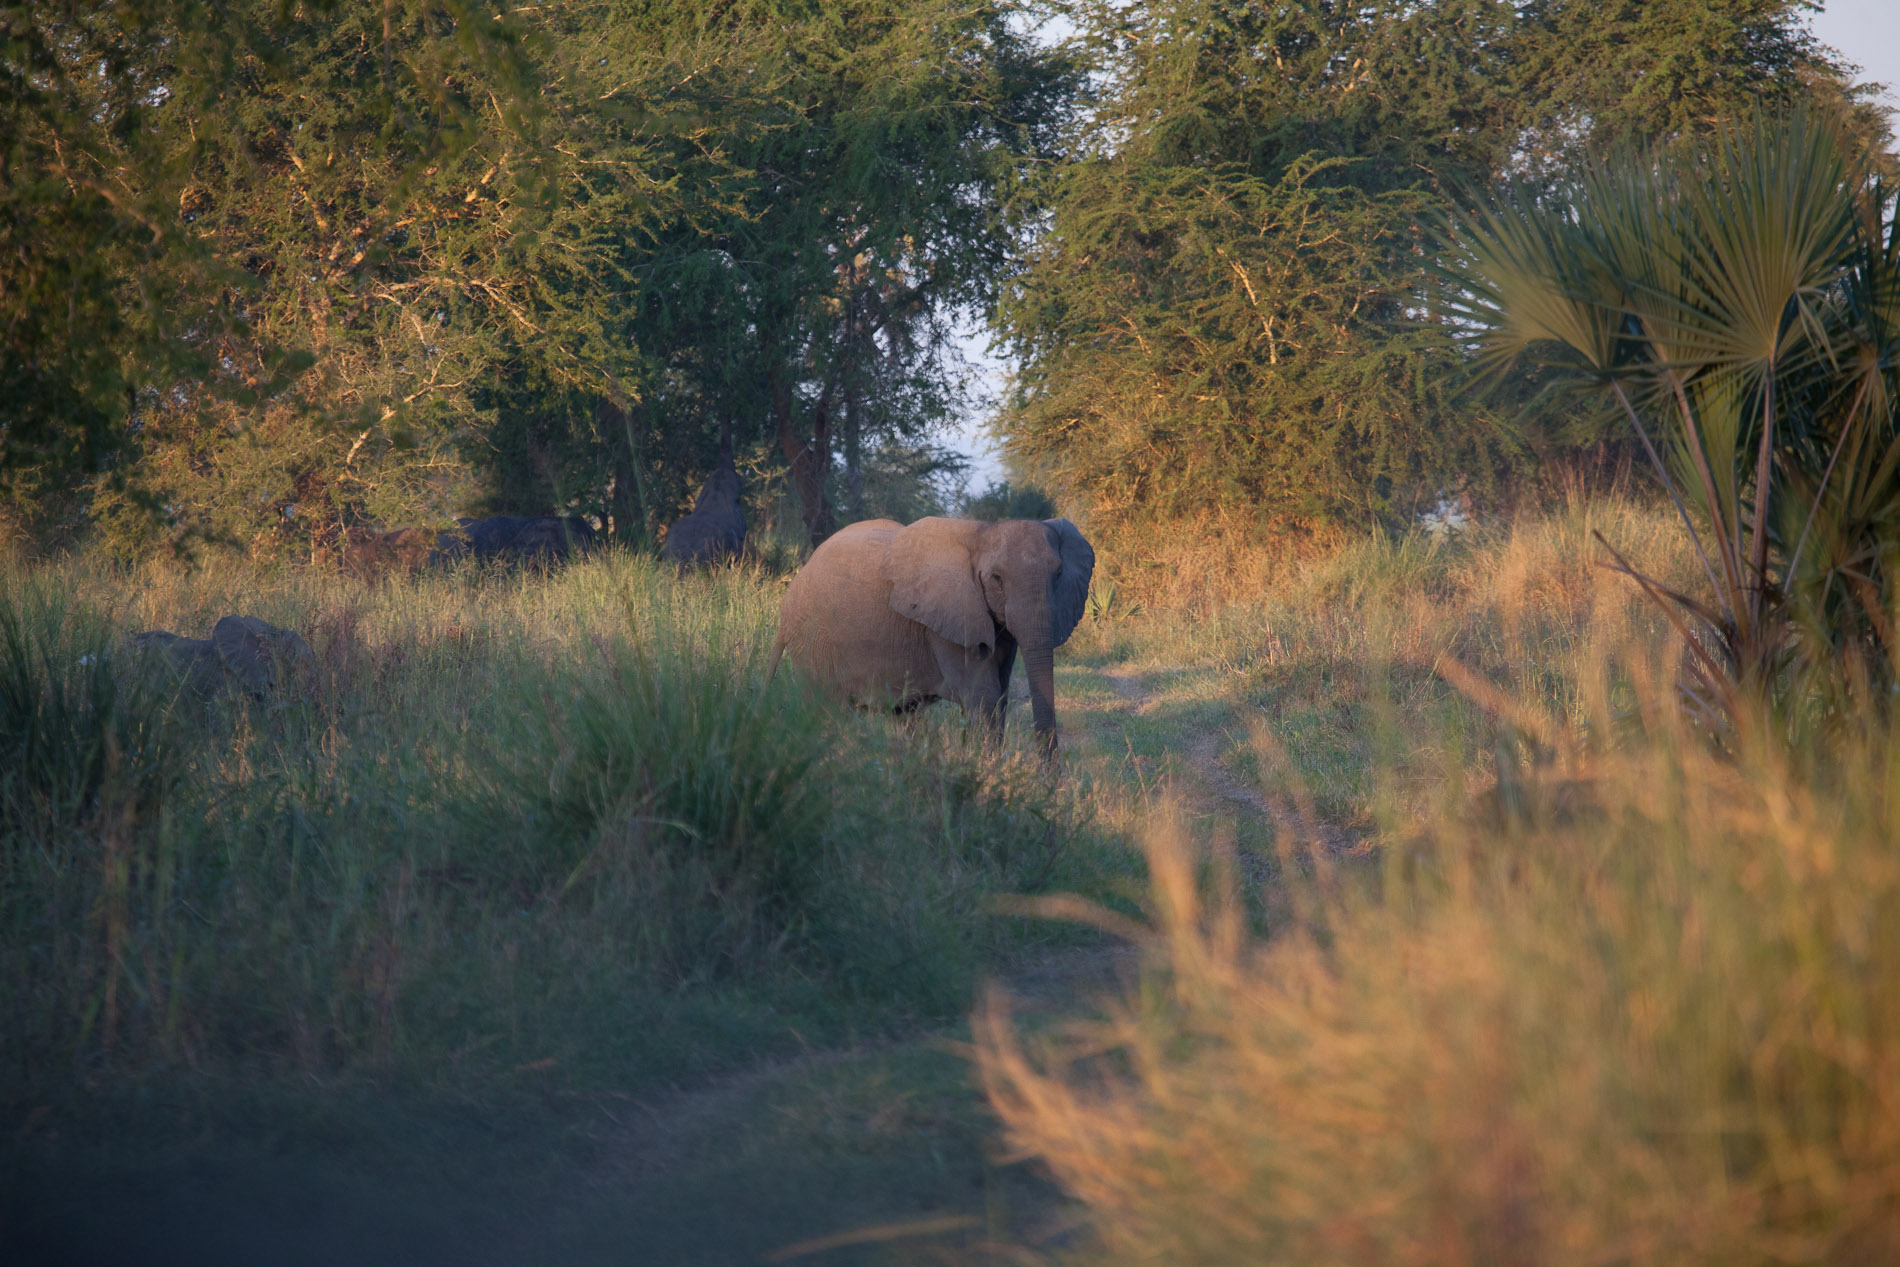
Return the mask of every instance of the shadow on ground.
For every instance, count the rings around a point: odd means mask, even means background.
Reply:
[[[960,1048],[970,1036],[963,1026],[858,1049],[813,1051],[643,1099],[615,1096],[485,1114],[465,1106],[404,1106],[368,1088],[341,1106],[336,1088],[312,1092],[309,1106],[273,1101],[206,1112],[202,1086],[192,1102],[95,1104],[71,1113],[11,1123],[0,1181],[0,1260],[14,1267],[132,1267],[365,1264],[371,1267],[736,1264],[778,1261],[826,1265],[990,1260],[987,1244],[1060,1248],[1078,1235],[1074,1208],[1032,1168],[997,1157],[997,1130]],[[1136,971],[1127,948],[1105,942],[1050,951],[1007,974],[1019,1017],[1032,1027],[1078,1011]],[[178,1122],[217,1121],[181,1148]]]

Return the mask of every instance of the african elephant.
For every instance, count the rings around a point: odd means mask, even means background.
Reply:
[[[728,458],[709,477],[698,495],[694,510],[673,523],[668,530],[662,552],[663,559],[682,566],[695,563],[707,563],[738,554],[744,545],[747,525],[739,504],[744,486]]]
[[[1046,752],[1056,748],[1053,651],[1068,638],[1084,612],[1095,553],[1077,528],[1065,519],[986,522],[928,517],[906,527],[885,519],[853,524],[824,541],[794,579],[785,597],[771,664],[775,672],[781,655],[831,690],[859,704],[905,711],[939,699],[952,699],[1000,736],[1013,664],[1020,650],[1026,664],[1035,731]]]

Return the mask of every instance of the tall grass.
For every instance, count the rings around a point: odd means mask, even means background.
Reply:
[[[954,1013],[994,957],[1044,933],[986,913],[987,895],[1033,883],[1087,884],[1083,850],[1051,857],[1050,840],[1088,831],[1085,809],[1018,758],[831,708],[761,671],[779,580],[743,569],[682,578],[637,559],[611,555],[551,576],[477,570],[382,584],[233,567],[112,573],[85,565],[9,566],[0,579],[0,706],[5,708],[7,818],[0,823],[0,1091],[8,1101],[72,1093],[80,1070],[102,1089],[181,1071],[296,1080],[362,1077],[467,1095],[541,1085],[622,1087],[749,1058],[776,1045]],[[199,702],[149,686],[125,634],[157,626],[195,636],[234,611],[305,632],[317,653],[319,683],[309,695]]]
[[[96,612],[67,602],[54,587],[19,582],[0,601],[0,926],[7,928],[13,979],[0,999],[7,1004],[14,1043],[0,1037],[0,1057],[25,1058],[19,1038],[35,1005],[64,1009],[74,1030],[107,1052],[118,1044],[124,1009],[146,1001],[138,981],[119,970],[129,950],[131,910],[148,892],[168,896],[176,878],[175,861],[166,851],[140,851],[136,842],[157,830],[183,772],[171,704],[152,678],[115,664],[108,627]],[[82,893],[63,883],[73,866],[84,866],[92,881]],[[83,979],[85,985],[70,999],[57,996]]]
[[[143,676],[115,672],[110,629],[96,612],[68,604],[59,593],[42,585],[22,584],[0,607],[0,811],[19,833],[44,845],[46,833],[74,829],[116,815],[143,815],[156,808],[174,774],[166,741],[168,711],[162,693]]]
[[[1471,646],[1486,674],[1462,674],[1502,741],[1487,764],[1464,733],[1440,741],[1429,795],[1384,796],[1378,866],[1350,866],[1299,832],[1301,794],[1279,744],[1263,739],[1260,767],[1288,791],[1281,871],[1293,917],[1269,939],[1252,933],[1231,887],[1204,886],[1211,855],[1178,820],[1157,814],[1145,840],[1153,883],[1143,988],[1107,1002],[1100,1019],[1032,1039],[1015,1030],[1000,996],[979,1020],[982,1077],[1016,1149],[1041,1159],[1092,1212],[1089,1263],[1886,1263],[1900,1260],[1900,764],[1889,725],[1871,714],[1792,749],[1748,730],[1719,744],[1683,723],[1673,690],[1684,649],[1633,617],[1628,594],[1598,590],[1542,672],[1511,673],[1521,639],[1488,657],[1483,642],[1507,626],[1549,636],[1506,552],[1481,560],[1498,613]],[[1394,618],[1375,636],[1394,660],[1413,626]]]
[[[674,979],[712,971],[722,960],[742,960],[769,952],[804,898],[812,857],[828,824],[828,736],[821,712],[787,680],[766,684],[761,666],[744,658],[731,663],[702,650],[615,644],[559,671],[525,666],[511,676],[524,724],[507,745],[489,755],[483,790],[469,805],[492,830],[516,844],[505,857],[557,901],[573,901],[584,890],[589,906],[611,905],[630,931],[645,939],[636,956]]]
[[[1267,567],[1267,554],[1235,556],[1234,576],[1254,576],[1252,591],[1150,593],[1155,604],[1082,624],[1065,651],[1074,661],[1126,668],[1162,684],[1181,670],[1202,676],[1203,688],[1238,716],[1230,729],[1243,740],[1251,723],[1264,726],[1278,739],[1286,762],[1328,822],[1371,830],[1385,801],[1421,806],[1441,781],[1446,758],[1469,763],[1474,779],[1491,777],[1501,736],[1490,709],[1464,697],[1439,671],[1452,662],[1582,722],[1585,712],[1576,683],[1595,647],[1606,637],[1652,642],[1669,636],[1670,624],[1622,577],[1594,562],[1598,534],[1651,574],[1686,579],[1692,567],[1681,525],[1668,507],[1622,497],[1574,497],[1553,511],[1480,522],[1449,536],[1373,534],[1332,551]],[[1211,572],[1215,544],[1174,542],[1168,558],[1182,560],[1181,573]],[[1223,761],[1238,779],[1258,781],[1262,774],[1252,747],[1243,743]],[[1628,703],[1619,684],[1618,716]]]

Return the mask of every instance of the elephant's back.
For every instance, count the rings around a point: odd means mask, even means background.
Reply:
[[[826,613],[842,605],[865,609],[873,603],[887,605],[890,587],[883,565],[891,543],[900,526],[889,520],[871,520],[850,525],[823,541],[792,580],[781,606],[781,637],[790,649],[805,640],[823,624]]]
[[[888,520],[871,520],[849,526],[824,541],[794,578],[782,602],[779,639],[787,657],[804,672],[862,703],[934,677],[935,669],[922,628],[898,615],[890,606],[891,585],[884,566],[891,542],[902,526]]]

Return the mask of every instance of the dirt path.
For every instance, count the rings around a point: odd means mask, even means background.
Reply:
[[[1220,760],[1228,734],[1218,729],[1202,729],[1175,751],[1184,765],[1189,780],[1176,786],[1177,793],[1185,797],[1192,808],[1205,814],[1222,808],[1236,815],[1268,822],[1273,818],[1273,809],[1257,789],[1247,786],[1225,769]],[[1140,716],[1149,712],[1155,701],[1140,676],[1130,671],[1111,671],[1104,675],[1117,696],[1129,705],[1128,711]]]
[[[1077,1226],[1075,1207],[1028,1168],[998,1162],[995,1130],[964,1055],[968,1030],[954,1023],[838,1049],[819,1049],[769,1061],[613,1109],[619,1130],[602,1159],[599,1185],[650,1212],[668,1208],[713,1211],[711,1218],[682,1219],[647,1212],[631,1221],[647,1244],[666,1246],[683,1261],[717,1261],[720,1247],[821,1263],[911,1261],[910,1252],[951,1253],[991,1240],[1055,1250],[1069,1243]],[[1252,878],[1272,884],[1264,839],[1283,816],[1265,793],[1226,767],[1241,721],[1229,705],[1187,689],[1170,694],[1128,667],[1100,673],[1112,695],[1076,705],[1074,761],[1115,766],[1115,778],[1129,777],[1118,748],[1127,741],[1136,780],[1160,776],[1196,817],[1232,821],[1256,847],[1244,865]],[[1043,952],[1006,965],[997,975],[1020,1023],[1030,1029],[1088,1011],[1089,1001],[1127,989],[1138,971],[1138,953],[1124,943],[1100,942]],[[1335,850],[1358,842],[1346,829],[1321,827],[1317,835]],[[775,1242],[742,1237],[738,1225],[746,1221],[775,1228]],[[740,1193],[752,1204],[744,1220],[732,1213]],[[853,1236],[891,1237],[854,1245]]]
[[[1242,823],[1266,826],[1283,822],[1290,816],[1287,807],[1274,804],[1258,787],[1234,775],[1221,760],[1233,745],[1233,732],[1225,727],[1205,725],[1190,730],[1169,750],[1179,761],[1179,772],[1186,777],[1176,780],[1174,790],[1199,817],[1227,815]],[[1126,670],[1112,670],[1103,675],[1127,713],[1139,716],[1151,715],[1158,702],[1139,674]],[[1363,847],[1364,834],[1347,827],[1314,820],[1299,822],[1296,831],[1338,854]]]

